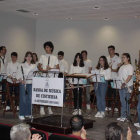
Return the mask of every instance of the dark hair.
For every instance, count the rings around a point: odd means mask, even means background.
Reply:
[[[82,50],[84,51],[81,51],[81,54],[86,53],[86,56],[88,54],[86,50]]]
[[[105,139],[108,140],[121,140],[121,135],[123,132],[123,128],[120,126],[119,126],[117,122],[114,122],[110,123],[110,124],[106,126],[105,131]]]
[[[73,64],[73,66],[77,66],[77,64],[76,57],[77,59],[78,55],[81,60],[80,61],[80,65],[78,66],[83,67],[84,67],[83,57],[82,57],[81,53],[77,53],[75,56]]]
[[[115,50],[115,46],[112,45],[108,47],[108,49],[111,48],[114,50]]]
[[[50,51],[53,52],[54,46],[52,42],[50,41],[46,42],[45,42],[43,46],[44,46],[44,50],[45,49],[47,45],[48,46],[53,49]]]
[[[4,46],[0,46],[0,52],[4,49],[2,48],[7,48]]]
[[[96,69],[100,69],[101,68],[100,63],[100,58],[102,58],[103,59],[105,63],[104,64],[104,70],[108,69],[109,67],[107,59],[105,56],[101,56],[99,59],[98,63],[96,67]]]
[[[38,57],[36,53],[31,54],[36,56],[36,61],[38,61]]]
[[[84,125],[84,121],[83,116],[80,115],[77,115],[73,116],[70,120],[70,124],[72,131],[77,132],[81,130]]]
[[[12,52],[11,55],[11,57],[14,56],[18,57],[18,54],[16,52]]]
[[[31,64],[34,64],[33,56],[32,52],[28,51],[29,52],[26,52],[23,63],[27,62],[26,61],[25,57],[28,57],[26,56],[31,55],[32,59]]]
[[[64,56],[64,52],[63,51],[59,51],[58,54],[59,55]]]
[[[129,62],[131,65],[131,58],[129,53],[124,53],[121,55],[125,55],[128,59],[129,57]]]
[[[115,56],[116,54],[119,58],[119,53],[115,53]]]

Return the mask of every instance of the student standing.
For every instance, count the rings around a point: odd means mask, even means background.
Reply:
[[[16,78],[20,83],[20,93],[19,114],[19,118],[20,120],[24,120],[25,118],[25,116],[31,118],[31,107],[32,91],[32,80],[28,80],[28,76],[29,72],[33,69],[37,69],[36,64],[34,64],[33,60],[33,56],[31,52],[28,52],[25,54],[24,61],[18,68],[17,75],[16,73]]]
[[[54,49],[54,46],[52,42],[48,41],[49,42],[45,42],[44,45],[44,49],[46,53],[45,55],[41,55],[39,62],[38,70],[39,69],[41,71],[47,72],[48,70],[55,69],[59,69],[59,65],[58,60],[56,56],[52,54]],[[44,106],[40,106],[40,115],[45,115]],[[50,106],[49,108],[48,106],[48,114],[53,114],[53,113]],[[48,74],[47,78],[48,77],[53,77],[53,76],[52,74]],[[46,77],[46,74],[43,76]]]
[[[18,61],[17,63],[18,55],[16,52],[12,52],[11,55],[11,60],[13,60],[9,63],[8,64],[6,69],[7,77],[7,81],[10,83],[18,83],[18,81],[16,79],[16,75],[18,68],[20,64]],[[19,88],[16,86],[9,86],[10,92],[11,97],[13,93],[13,90],[16,97],[17,96]],[[6,110],[10,110],[10,100],[8,100]],[[17,105],[17,110],[19,110],[19,108]]]

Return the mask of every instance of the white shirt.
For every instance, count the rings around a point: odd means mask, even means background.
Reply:
[[[110,56],[107,57],[108,62],[109,66],[112,66],[112,69],[117,69],[118,68],[118,64],[121,63],[121,59],[116,55],[115,54],[113,58],[110,58]],[[114,78],[118,76],[118,73],[116,72],[112,72],[112,78]]]
[[[22,80],[24,80],[23,78],[23,74],[24,72],[24,76],[25,80],[26,84],[32,84],[32,80],[26,80],[28,79],[32,79],[32,77],[29,77],[29,74],[31,74],[30,71],[34,69],[38,70],[37,69],[37,68],[36,64],[27,65],[29,64],[26,62],[21,64],[20,64],[17,71],[16,78],[18,81],[21,77]],[[23,68],[23,72],[22,74],[21,65]]]
[[[132,65],[130,64],[126,65],[122,65],[120,68],[118,74],[119,72],[119,74],[120,81],[121,79],[123,84],[125,79],[126,80],[130,74],[131,75],[133,76],[134,71],[134,69]],[[131,80],[127,83],[128,86],[132,86],[133,84],[133,78],[132,76]],[[123,79],[124,79],[124,80],[123,81]]]
[[[16,76],[17,70],[20,64],[19,62],[14,62],[16,63],[11,62],[9,63],[8,64],[6,70],[7,76],[11,76],[10,75],[14,78],[16,78]],[[8,82],[13,83],[11,79],[9,78],[7,78],[7,80]],[[18,84],[18,81],[17,82]]]
[[[60,64],[58,63],[58,59],[55,55],[49,54],[45,54],[47,55],[42,55],[40,58],[39,63],[42,64],[42,67],[45,71],[48,65],[48,59],[50,55],[50,59],[49,66],[52,68],[56,68],[56,65]]]
[[[104,76],[105,80],[108,80],[112,79],[111,74],[111,69],[109,68],[105,70],[104,70],[102,67],[99,71],[100,74]],[[96,70],[97,70],[97,69],[96,68]]]
[[[42,64],[42,67],[45,71],[48,65],[48,59],[50,55],[50,59],[49,66],[52,68],[57,68],[55,67],[59,64],[58,59],[55,55],[49,54],[45,54],[47,55],[42,55],[40,58],[39,63]],[[50,73],[47,75],[47,77],[54,77],[54,74]],[[43,76],[46,77],[46,74],[47,73],[43,73]],[[58,77],[58,74],[56,74],[55,77]]]
[[[89,68],[93,67],[92,66],[92,61],[88,59],[85,61],[84,60],[85,69],[86,73],[89,73]]]
[[[68,61],[66,61],[63,59],[59,61],[59,67],[61,72],[69,73],[68,72],[69,67],[67,62]]]
[[[1,66],[0,71],[0,73],[6,74],[7,59],[6,58],[1,56],[0,59]],[[7,75],[6,77],[5,75],[3,79],[6,79]],[[4,65],[2,60],[2,59],[4,59]]]
[[[70,67],[69,74],[80,73],[86,73],[85,69],[85,65],[84,67],[74,66],[73,67],[73,63]],[[73,84],[72,79],[71,77],[69,80],[70,84]]]

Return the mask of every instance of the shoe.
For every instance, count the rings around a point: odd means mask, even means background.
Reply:
[[[107,111],[110,109],[107,107],[104,109]]]
[[[103,117],[104,119],[105,115],[105,112],[101,112],[101,114]]]
[[[23,116],[19,116],[20,121],[21,120],[25,120],[25,117]]]
[[[120,121],[123,122],[128,119],[124,118],[121,118]]]
[[[44,107],[40,107],[40,115],[45,115]]]
[[[6,111],[10,110],[10,107],[8,106],[6,106]]]
[[[109,108],[109,111],[112,110],[110,106]]]
[[[78,113],[80,114],[78,115],[82,115],[82,110],[80,108]]]
[[[95,116],[96,117],[98,117],[100,114],[100,112],[97,112]]]
[[[115,108],[114,111],[117,112],[118,112],[118,108]]]
[[[19,110],[19,106],[17,106],[17,110]]]
[[[78,115],[78,110],[76,109],[73,110],[75,111],[71,114],[74,115]]]
[[[104,117],[101,113],[97,116],[100,118],[104,118]]]
[[[28,116],[30,119],[34,117],[31,115]]]
[[[138,129],[137,134],[140,135],[140,130],[139,131]]]
[[[48,114],[52,115],[53,113],[50,106],[49,108],[48,106]]]
[[[118,121],[122,120],[120,119],[122,118],[117,118]]]
[[[139,127],[140,127],[140,124],[138,123],[134,123],[134,126]]]
[[[90,108],[90,104],[85,105],[87,106],[87,110],[88,110],[92,109]]]
[[[112,110],[111,107],[106,107],[105,110],[107,111],[110,110],[108,111]]]

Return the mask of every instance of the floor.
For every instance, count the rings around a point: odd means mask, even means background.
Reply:
[[[85,114],[83,114],[84,116],[84,118],[91,119],[95,120],[96,122],[94,124],[93,128],[89,129],[87,129],[87,138],[91,140],[105,140],[105,128],[108,124],[112,122],[116,122],[118,120],[116,120],[118,116],[117,112],[112,119],[111,116],[111,112],[109,115],[106,111],[106,117],[102,119],[100,118],[96,118],[94,117],[96,112],[96,110],[94,110],[90,115],[89,117],[85,117]],[[6,112],[5,116],[3,116],[3,110],[0,110],[0,122],[3,123],[11,124],[13,125],[21,123],[22,121],[19,120],[18,117],[16,118],[15,119],[12,113],[13,112]],[[126,138],[127,131],[127,127],[130,126],[133,134],[133,139],[131,140],[139,140],[140,138],[140,136],[137,135],[136,130],[129,122],[125,122],[124,124],[121,122],[118,123],[123,127],[124,131],[124,137]],[[56,108],[58,109],[53,108],[53,112],[56,112],[53,114],[61,114],[61,108]],[[68,108],[64,108],[64,115],[66,115],[70,116],[71,114],[69,112]],[[36,116],[33,112],[33,116],[35,117],[39,117],[39,111],[37,115]],[[131,110],[131,114],[133,112],[135,112],[135,110]],[[47,113],[47,109],[46,107],[46,111]],[[132,119],[133,121],[133,117],[132,115]],[[86,111],[87,113],[89,112],[87,111]],[[18,116],[18,113],[17,114]]]

